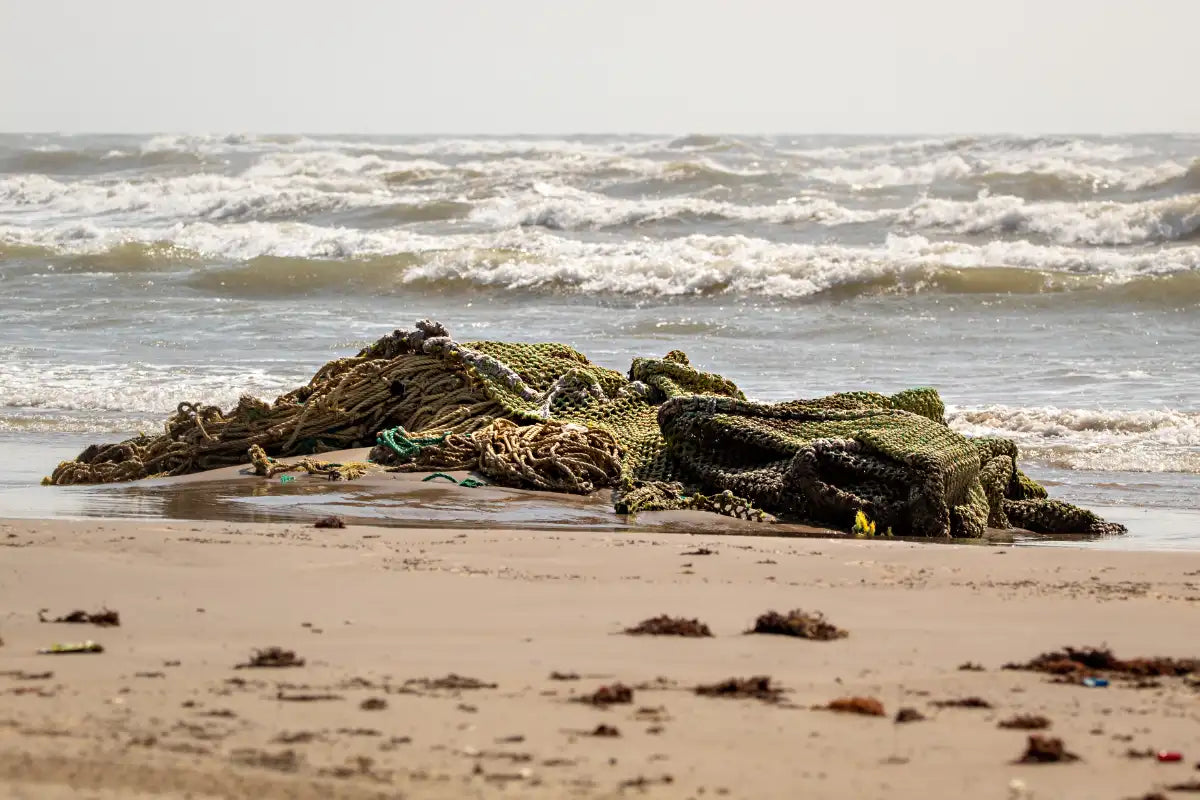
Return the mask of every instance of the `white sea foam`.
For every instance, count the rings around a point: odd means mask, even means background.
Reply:
[[[424,157],[446,156],[460,158],[472,157],[565,155],[574,156],[625,154],[642,154],[666,149],[671,140],[667,138],[642,138],[620,139],[592,142],[568,139],[517,137],[452,137],[397,139],[393,137],[341,139],[334,137],[227,135],[167,135],[154,137],[142,144],[141,152],[182,152],[206,156],[271,152],[296,152],[326,150],[338,150],[346,152],[383,152]]]
[[[941,155],[935,159],[913,163],[882,162],[864,166],[860,165],[816,167],[806,173],[815,180],[862,189],[914,186],[949,181],[995,181],[1049,177],[1097,190],[1111,188],[1134,190],[1158,185],[1187,174],[1190,164],[1172,160],[1150,165],[1138,164],[1125,165],[1079,162],[1057,157],[1031,157],[1027,154],[1001,154],[991,157],[969,157],[957,153]]]
[[[932,155],[953,152],[975,157],[1015,157],[1031,159],[1062,159],[1084,162],[1120,162],[1153,154],[1151,149],[1126,142],[1099,139],[982,137],[956,136],[943,138],[895,139],[829,146],[797,148],[798,142],[783,142],[777,151],[791,157],[830,163],[860,162],[866,159],[910,163],[926,159]]]
[[[136,364],[102,365],[64,365],[21,360],[0,364],[0,407],[25,410],[17,414],[6,411],[3,416],[28,420],[49,420],[56,413],[69,412],[72,424],[110,426],[114,419],[122,423],[141,414],[165,419],[183,399],[228,407],[236,403],[242,393],[272,399],[308,379],[297,375],[272,375],[260,369],[213,365],[200,368],[188,366]]]
[[[951,427],[969,436],[1002,436],[1016,441],[1025,459],[1061,468],[1108,471],[1200,473],[1200,412],[1167,409],[1153,410],[1101,410],[1040,407],[991,406],[972,410],[952,410],[947,414]]]
[[[17,221],[50,224],[63,219],[119,215],[126,219],[174,221],[192,219],[233,220],[302,215],[404,201],[403,195],[387,191],[381,183],[349,178],[315,178],[299,174],[280,179],[233,177],[210,174],[195,174],[185,176],[114,182],[94,180],[64,182],[41,175],[22,175],[0,178],[0,221]]]
[[[86,221],[42,229],[0,224],[0,243],[41,246],[72,254],[103,253],[130,242],[165,243],[217,260],[235,262],[262,256],[317,259],[357,259],[406,254],[421,256],[420,263],[405,269],[398,281],[454,281],[515,289],[541,287],[650,296],[721,292],[784,298],[805,297],[849,283],[868,282],[922,268],[966,269],[1003,266],[1095,276],[1095,280],[1117,284],[1142,276],[1200,269],[1200,247],[1191,246],[1151,252],[1121,252],[997,240],[982,245],[930,240],[922,236],[889,236],[882,246],[817,245],[779,242],[747,236],[694,235],[668,239],[628,238],[617,241],[579,241],[536,227],[475,234],[431,235],[400,228],[369,230],[325,227],[296,222],[192,223],[161,227],[109,227]]]
[[[826,198],[796,198],[770,205],[746,205],[686,196],[657,199],[626,200],[558,185],[538,183],[529,191],[508,193],[477,206],[470,215],[471,220],[499,229],[517,226],[536,226],[565,230],[596,229],[639,224],[669,219],[708,218],[780,224],[807,222],[830,225],[872,221],[894,213],[888,210],[872,211],[847,209]]]
[[[1064,244],[1121,245],[1184,240],[1200,232],[1200,193],[1135,203],[1122,203],[1102,201],[1072,203],[1062,202],[1033,203],[1014,196],[982,196],[975,201],[965,202],[940,199],[925,199],[904,210],[896,220],[902,225],[918,229],[940,229],[967,234],[1041,235]]]

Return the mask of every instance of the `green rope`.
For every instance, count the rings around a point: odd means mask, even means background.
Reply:
[[[404,462],[417,456],[423,448],[443,443],[449,434],[445,433],[438,437],[429,437],[411,438],[406,430],[401,425],[394,428],[382,430],[377,433],[376,445],[385,446],[391,450]]]
[[[459,481],[449,474],[438,472],[430,475],[422,479],[423,482],[429,482],[439,478],[447,480],[459,486],[467,488],[474,488],[487,486],[487,484],[469,477]]]

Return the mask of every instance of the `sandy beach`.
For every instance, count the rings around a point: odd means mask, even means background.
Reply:
[[[1199,655],[1193,639],[1200,602],[1200,557],[1195,554],[631,532],[348,527],[318,530],[310,524],[94,520],[0,521],[0,794],[12,797],[586,797],[1130,798],[1199,779],[1197,676],[1120,679],[1102,688],[1001,667],[1068,646],[1109,646],[1119,658]],[[745,633],[761,613],[796,609],[822,613],[849,636],[829,641]],[[998,727],[1014,715],[1042,715],[1078,762],[1017,765],[1030,732]],[[630,636],[622,630],[661,614],[697,619],[710,627],[713,637]],[[766,699],[700,696],[697,685],[765,675],[783,693]],[[260,648],[291,649],[304,666],[237,669]],[[814,708],[853,695],[878,699],[886,716],[843,714]],[[118,628],[38,621],[106,608],[120,612]],[[618,683],[633,688],[630,702],[603,707],[576,700]],[[88,639],[103,645],[102,654],[38,655],[39,648]],[[892,721],[901,708],[917,709],[927,719],[902,725]],[[939,706],[974,696],[990,707]],[[1180,751],[1181,762],[1159,763],[1156,751]]]
[[[4,86],[0,134],[0,800],[1200,800],[1200,105],[1193,98],[1200,3],[852,3],[606,2],[304,3],[0,2]]]

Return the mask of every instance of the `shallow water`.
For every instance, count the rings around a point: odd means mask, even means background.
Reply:
[[[823,537],[837,534],[801,525],[755,523],[698,512],[652,512],[629,518],[613,514],[610,496],[602,491],[587,497],[489,487],[465,489],[439,481],[425,482],[415,475],[377,475],[351,482],[334,482],[302,475],[291,481],[267,480],[229,470],[210,478],[205,475],[94,486],[45,487],[34,485],[33,457],[23,470],[0,484],[0,517],[46,518],[203,519],[237,522],[310,522],[326,515],[337,515],[351,523],[407,528],[442,527],[466,531],[484,528],[552,531],[566,529],[632,533],[649,531],[668,533]],[[1091,503],[1091,507],[1107,519],[1127,525],[1129,534],[1119,537],[1052,536],[993,531],[981,543],[1010,543],[1020,545],[1063,545],[1141,550],[1200,550],[1200,511]],[[1074,495],[1069,484],[1059,484],[1043,477],[1054,496]],[[40,454],[42,446],[17,445],[13,451],[18,456]],[[77,450],[68,440],[53,445],[66,458]]]

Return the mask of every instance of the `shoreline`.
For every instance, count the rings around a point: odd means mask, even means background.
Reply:
[[[0,519],[1,566],[0,669],[0,794],[62,798],[89,787],[97,797],[148,796],[376,797],[619,796],[839,797],[920,798],[938,796],[1007,797],[1014,779],[1038,797],[1125,799],[1194,777],[1196,686],[1174,677],[1140,690],[1118,680],[1103,690],[1049,682],[1043,675],[999,668],[1065,646],[1110,646],[1118,656],[1197,657],[1188,638],[1200,599],[1200,554],[951,545],[933,548],[910,542],[597,532],[371,527],[320,530],[300,523]],[[1081,763],[1015,766],[1027,733],[998,729],[998,720],[1019,713],[1042,714]],[[742,634],[760,613],[798,608],[824,612],[849,638],[828,642]],[[695,696],[695,684],[766,674],[786,691],[783,703]],[[710,624],[714,638],[624,637],[622,629],[665,612]],[[293,648],[308,663],[299,669],[233,669],[257,647]],[[46,624],[37,617],[103,607],[120,612],[120,628]],[[877,697],[890,715],[883,720],[811,709],[850,694]],[[597,709],[569,699],[617,681],[636,687],[633,704]],[[68,656],[34,655],[51,643],[84,639],[101,642],[105,653]],[[412,682],[454,673],[498,685],[495,689],[439,689]],[[1183,750],[1182,765],[1126,757],[1126,750]],[[936,709],[933,701],[981,696],[993,709]],[[902,706],[921,709],[928,721],[898,726],[890,718]],[[601,723],[617,727],[620,738],[584,736]],[[579,673],[578,681],[551,680],[554,671]],[[371,697],[385,701],[381,711],[361,707]]]
[[[355,523],[409,529],[432,525],[468,529],[480,527],[514,530],[695,533],[723,533],[755,537],[849,537],[847,532],[804,523],[757,523],[699,511],[644,512],[631,519],[614,514],[608,489],[587,496],[489,486],[469,489],[442,482],[423,482],[431,473],[370,473],[352,481],[335,481],[294,472],[287,481],[255,476],[249,463],[169,478],[150,478],[130,482],[72,486],[0,485],[0,518],[52,519],[219,520],[236,523],[259,522],[295,523],[333,514]],[[1069,546],[1101,549],[1200,552],[1200,510],[1087,503],[1103,517],[1126,525],[1130,533],[1113,537],[1038,534],[1027,531],[990,529],[980,540],[904,539],[927,544],[967,544],[1012,543],[1024,546]],[[321,460],[365,461],[369,447],[323,453]],[[462,471],[451,471],[458,479],[482,476]]]

